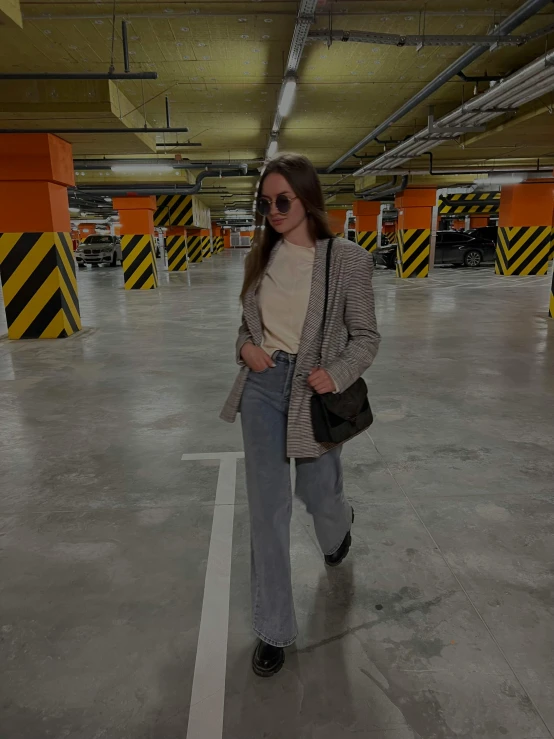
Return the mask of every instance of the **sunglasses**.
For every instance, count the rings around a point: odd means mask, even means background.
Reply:
[[[268,198],[262,197],[257,200],[257,210],[260,215],[267,217],[270,213],[273,202],[275,203],[276,208],[279,213],[284,215],[289,212],[293,201],[297,199],[296,197],[290,198],[285,195],[278,195],[274,202],[273,201]]]

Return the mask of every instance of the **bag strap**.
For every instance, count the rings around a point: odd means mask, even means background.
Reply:
[[[322,323],[321,340],[318,361],[318,366],[320,366],[322,362],[323,342],[324,338],[327,315],[329,295],[330,277],[331,260],[334,238],[331,237],[328,242],[327,246],[326,261],[326,268],[325,291],[323,315]]]

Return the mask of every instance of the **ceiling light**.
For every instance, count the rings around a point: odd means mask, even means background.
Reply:
[[[80,212],[81,212],[79,207],[69,207],[69,212],[73,214],[80,214]]]
[[[278,106],[278,111],[281,116],[285,117],[289,115],[292,109],[293,104],[296,91],[297,82],[295,77],[288,77],[286,80],[282,88]]]
[[[474,184],[500,185],[517,184],[524,181],[524,175],[520,174],[513,174],[508,173],[499,175],[492,174],[488,175],[487,179],[482,179],[484,178],[474,180]]]
[[[269,143],[266,154],[267,158],[269,159],[273,157],[277,154],[278,148],[278,144],[277,140],[274,139]]]
[[[111,171],[115,173],[152,173],[150,174],[171,172],[174,168],[170,165],[146,163],[143,164],[115,165],[111,167]]]

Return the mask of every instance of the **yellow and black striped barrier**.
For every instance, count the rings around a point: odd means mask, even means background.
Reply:
[[[500,192],[485,192],[481,193],[458,193],[439,197],[439,202],[438,211],[440,215],[477,214],[497,213],[500,205]]]
[[[533,226],[531,227],[499,227],[498,232],[495,273],[508,276],[519,275],[546,275],[552,250],[551,235],[551,226]]]
[[[19,233],[0,233],[0,270],[9,339],[65,338],[82,329],[81,325],[74,257],[69,232],[23,232]]]
[[[189,261],[193,263],[198,263],[203,261],[202,250],[202,240],[200,234],[188,236],[188,249]]]
[[[430,247],[430,229],[406,229],[397,231],[397,239],[398,243],[397,252],[397,260],[396,273],[398,277],[405,278],[424,278],[428,277],[429,271]]]
[[[212,254],[211,253],[211,249],[210,238],[209,234],[201,236],[202,244],[202,254],[204,260],[211,258]]]
[[[215,249],[216,253],[220,253],[224,251],[224,241],[223,236],[219,236],[215,237],[215,245],[216,245]]]
[[[158,288],[158,277],[153,238],[150,234],[121,235],[121,241],[125,290],[132,290],[140,289],[144,290]]]
[[[554,270],[553,272],[550,295],[549,308],[549,317],[553,319],[554,319]]]
[[[189,195],[166,195],[157,197],[157,208],[154,214],[154,226],[161,226],[174,225],[185,226],[192,226],[194,221],[193,202],[193,196]]]
[[[187,241],[185,235],[171,235],[166,237],[167,254],[169,271],[186,271],[188,267],[187,250]]]
[[[378,231],[361,231],[357,233],[357,241],[358,245],[362,246],[366,251],[371,252],[375,251],[377,247],[377,243]]]

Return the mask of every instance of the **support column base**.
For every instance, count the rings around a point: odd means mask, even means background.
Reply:
[[[168,265],[168,271],[186,271],[188,267],[187,239],[185,235],[168,235],[166,238]]]
[[[427,278],[429,273],[430,245],[430,229],[406,229],[397,231],[398,242],[396,275],[401,278]]]
[[[357,241],[358,245],[362,246],[366,251],[371,252],[375,251],[377,248],[378,231],[358,231],[357,234]]]
[[[2,281],[4,302],[8,327],[8,338],[13,339],[42,339],[65,338],[81,330],[81,323],[75,267],[70,234],[63,232],[0,233],[0,276]]]
[[[153,238],[151,234],[126,234],[121,236],[121,241],[125,287],[126,290],[145,290],[158,288],[158,277]]]
[[[187,234],[188,249],[189,261],[192,263],[199,263],[203,261],[203,257],[202,242],[200,234],[189,235]]]
[[[549,261],[552,257],[551,226],[532,226],[528,227],[499,227],[497,239],[495,274],[508,276],[529,275],[546,275],[548,271]]]

